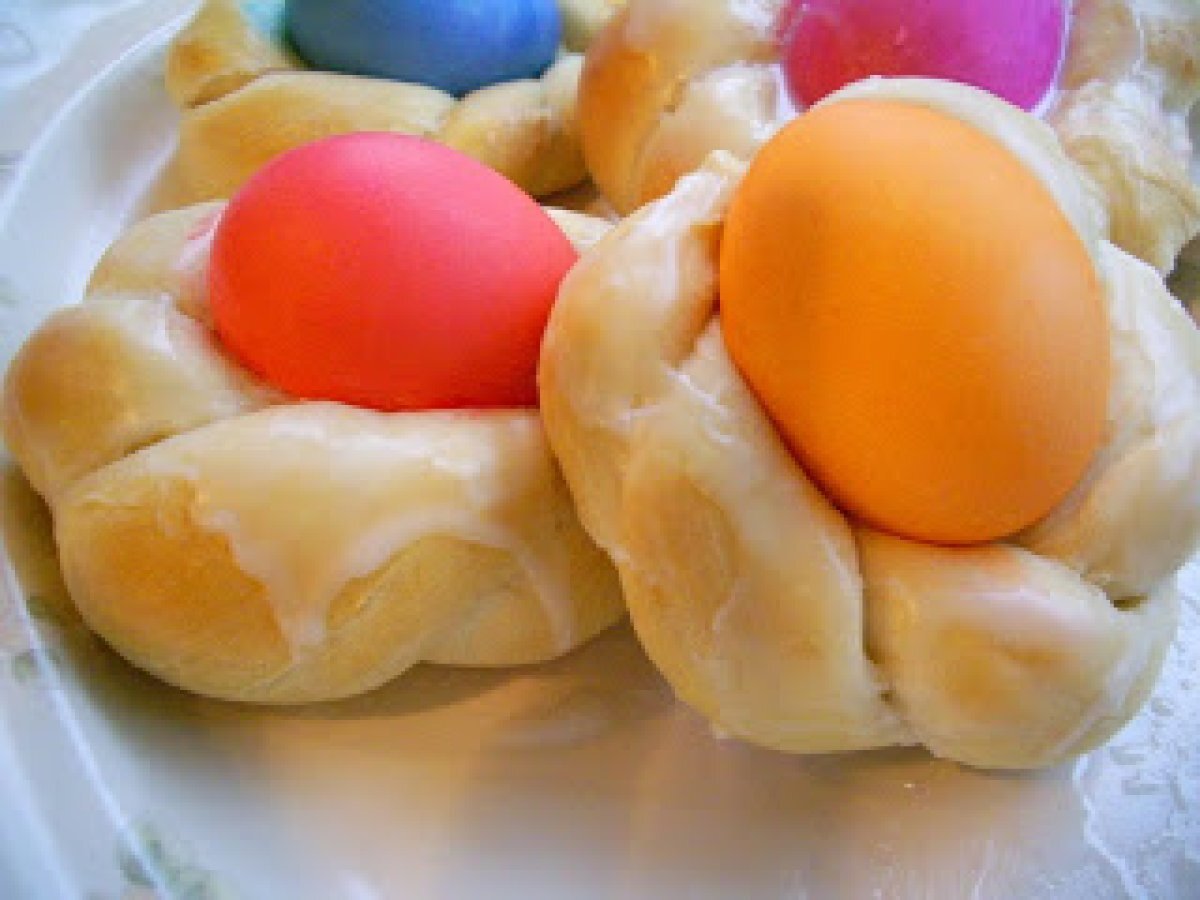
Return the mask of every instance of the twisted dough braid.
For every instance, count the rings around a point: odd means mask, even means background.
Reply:
[[[540,370],[543,418],[585,526],[618,565],[634,625],[648,653],[682,698],[730,734],[786,751],[819,752],[921,742],[938,755],[985,767],[1034,767],[1052,764],[1100,743],[1134,713],[1149,692],[1175,627],[1176,605],[1170,579],[1200,538],[1200,336],[1153,269],[1101,238],[1102,225],[1074,168],[1047,127],[988,95],[946,84],[901,81],[856,86],[827,101],[871,93],[931,105],[985,130],[1025,162],[1053,194],[1092,255],[1106,290],[1112,335],[1113,380],[1104,447],[1072,494],[1042,522],[1012,540],[952,550],[880,534],[848,518],[822,495],[788,451],[725,352],[717,308],[717,248],[726,207],[743,165],[723,152],[623,222],[577,266],[564,284],[546,336]]]
[[[306,69],[283,44],[259,33],[242,14],[236,0],[208,0],[173,43],[167,59],[166,86],[182,115],[176,170],[181,204],[230,196],[249,176],[277,154],[308,141],[350,131],[385,130],[428,137],[458,149],[505,175],[534,196],[545,196],[572,187],[587,178],[579,144],[576,97],[583,50],[617,5],[611,0],[560,0],[566,48],[541,79],[515,81],[479,89],[458,100],[443,91],[419,85]]]
[[[626,213],[670,190],[677,178],[701,165],[711,151],[721,149],[747,160],[794,112],[783,88],[774,26],[784,0],[632,0],[597,38],[589,52],[580,88],[580,118],[585,159],[596,183],[619,210]],[[1114,243],[1165,273],[1171,270],[1182,247],[1200,231],[1200,192],[1190,174],[1195,158],[1186,120],[1200,95],[1200,6],[1190,0],[1074,0],[1070,40],[1058,85],[1045,115],[1108,221],[1108,235]]]
[[[338,698],[375,687],[423,660],[462,665],[504,665],[545,660],[577,646],[624,614],[615,572],[581,529],[535,411],[383,413],[327,402],[295,402],[260,382],[225,353],[210,327],[204,287],[209,242],[223,205],[208,203],[155,216],[138,225],[110,249],[94,273],[82,304],[58,311],[29,339],[11,365],[4,385],[3,420],[6,445],[51,509],[64,577],[85,622],[130,661],[170,683],[207,695],[240,700],[290,702]],[[569,236],[584,244],[597,238],[604,225],[579,214],[555,214]]]

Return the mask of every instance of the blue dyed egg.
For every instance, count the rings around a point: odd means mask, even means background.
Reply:
[[[562,28],[555,0],[319,0],[287,0],[286,17],[288,36],[298,53],[315,68],[424,84],[459,96],[486,85],[539,76],[554,59]]]

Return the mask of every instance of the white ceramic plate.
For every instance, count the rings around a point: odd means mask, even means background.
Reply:
[[[154,683],[106,651],[73,619],[56,572],[45,511],[9,465],[0,484],[0,516],[6,547],[0,593],[0,897],[372,898],[377,897],[1088,897],[1196,897],[1200,892],[1200,624],[1200,567],[1184,573],[1184,624],[1157,691],[1144,713],[1103,749],[1071,766],[1027,776],[971,772],[916,751],[877,752],[837,758],[792,758],[717,739],[669,694],[623,627],[557,664],[506,673],[422,668],[364,699],[300,709],[255,709],[201,700]],[[166,33],[159,33],[121,60],[72,105],[35,151],[0,218],[0,351],[5,359],[52,307],[75,300],[100,250],[128,222],[171,149],[176,119],[159,85]]]

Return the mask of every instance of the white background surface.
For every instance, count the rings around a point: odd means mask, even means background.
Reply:
[[[25,152],[61,107],[85,84],[144,35],[196,5],[197,0],[1,0],[0,5],[0,204]]]

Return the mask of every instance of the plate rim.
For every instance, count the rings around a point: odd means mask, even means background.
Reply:
[[[85,887],[70,876],[69,852],[55,836],[55,824],[65,813],[54,811],[65,789],[42,790],[28,770],[22,751],[21,728],[13,727],[15,714],[0,692],[0,795],[5,813],[0,819],[0,889],[0,894],[22,898],[79,896]],[[163,53],[169,40],[195,13],[190,9],[152,27],[101,66],[90,80],[78,86],[54,113],[21,155],[19,165],[0,198],[0,244],[18,227],[19,213],[35,200],[29,196],[46,177],[52,150],[88,106],[109,93],[115,84],[147,60]],[[96,766],[82,736],[77,713],[64,698],[65,676],[48,665],[37,673],[48,680],[43,718],[72,757],[77,767],[70,780],[71,791],[87,790],[88,797],[74,796],[70,808],[83,805],[100,812],[104,821],[90,822],[91,827],[104,828],[116,844],[138,852],[133,820],[119,809],[96,779]],[[0,532],[0,624],[7,624],[27,646],[5,657],[48,652],[48,645],[22,599],[24,592],[8,549],[7,535]],[[141,867],[154,890],[164,899],[175,893],[157,875],[152,864]],[[11,459],[0,435],[0,462],[11,465]],[[0,363],[6,370],[11,358],[5,357]]]

